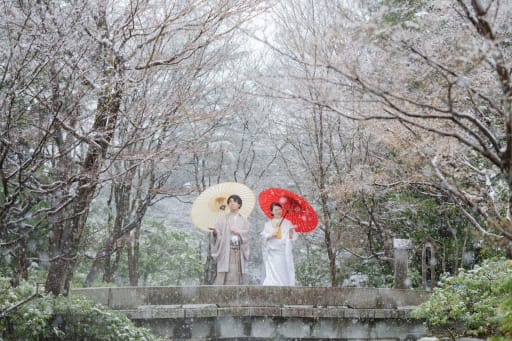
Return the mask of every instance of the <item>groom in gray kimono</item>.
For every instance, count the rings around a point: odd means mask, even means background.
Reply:
[[[218,285],[240,285],[242,282],[242,278],[245,271],[245,265],[249,257],[249,239],[250,225],[247,219],[239,213],[242,203],[242,199],[237,195],[231,195],[227,201],[230,212],[216,223],[215,226],[209,228],[213,233],[216,238],[211,253],[212,258],[217,262],[217,275],[213,284]]]

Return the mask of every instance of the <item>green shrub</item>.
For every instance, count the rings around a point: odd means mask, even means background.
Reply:
[[[143,328],[136,327],[125,315],[80,296],[76,295],[69,297],[54,297],[50,295],[43,295],[30,300],[18,308],[7,313],[0,321],[1,339],[6,340],[146,340],[158,340],[149,331]],[[10,288],[7,280],[0,278],[0,314],[19,302],[32,295],[34,288],[24,282],[19,288]]]
[[[435,288],[429,300],[420,305],[413,313],[413,317],[426,319],[426,328],[434,335],[440,337],[449,337],[453,339],[464,336],[487,337],[500,335],[503,331],[499,326],[498,306],[505,301],[510,292],[509,282],[512,278],[512,260],[498,259],[500,260],[486,260],[480,265],[471,270],[463,270],[456,276],[442,278],[437,289]]]
[[[512,340],[512,278],[509,278],[505,288],[509,293],[503,302],[499,307],[497,320],[499,324],[499,331],[504,335],[489,338],[492,341],[503,341]]]

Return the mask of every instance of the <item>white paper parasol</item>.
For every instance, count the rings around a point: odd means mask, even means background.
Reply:
[[[192,206],[190,214],[193,224],[204,231],[208,231],[208,227],[213,226],[220,218],[229,213],[229,208],[227,205],[227,200],[230,195],[237,194],[242,200],[242,205],[239,212],[244,216],[248,217],[254,208],[256,199],[252,190],[247,186],[243,184],[234,182],[225,182],[209,187],[197,197]]]

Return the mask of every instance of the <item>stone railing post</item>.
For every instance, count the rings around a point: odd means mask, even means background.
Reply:
[[[408,239],[393,239],[394,257],[394,287],[397,289],[406,289],[410,287],[410,281],[408,277],[408,272],[409,250],[412,249],[412,241]]]

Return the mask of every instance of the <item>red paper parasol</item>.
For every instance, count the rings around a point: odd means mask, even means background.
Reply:
[[[280,188],[267,188],[259,194],[258,199],[261,208],[267,217],[272,218],[270,207],[273,202],[281,204],[283,211],[283,216],[297,226],[296,231],[299,232],[308,232],[314,229],[318,223],[318,218],[316,213],[312,206],[303,198],[297,194],[288,190]]]

